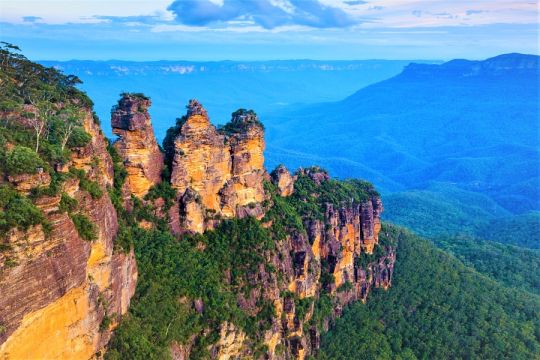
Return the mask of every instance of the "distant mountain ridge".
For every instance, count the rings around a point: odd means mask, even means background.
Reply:
[[[469,191],[481,192],[491,197],[508,210],[516,213],[539,208],[540,169],[539,110],[538,95],[539,57],[535,55],[507,54],[480,61],[454,60],[440,65],[412,64],[397,76],[361,89],[344,100],[282,110],[268,117],[268,158],[270,163],[284,163],[291,168],[316,163],[321,164],[340,177],[363,177],[369,179],[388,191],[425,188],[433,181],[450,183]]]
[[[462,59],[457,59],[446,62],[442,64],[422,64],[414,62],[405,67],[402,75],[407,76],[431,76],[435,75],[439,76],[444,75],[465,77],[487,75],[505,75],[510,72],[514,74],[530,74],[538,71],[539,65],[539,57],[535,55],[512,53],[496,56],[482,61],[474,61]]]
[[[307,60],[280,60],[258,61],[197,61],[167,60],[142,62],[118,60],[95,61],[91,60],[48,61],[39,61],[42,65],[54,67],[68,73],[92,72],[93,75],[122,75],[133,74],[146,75],[158,72],[163,74],[172,73],[185,74],[208,73],[251,72],[281,72],[304,71],[354,71],[380,68],[387,64],[398,64],[404,66],[410,63],[416,63],[421,60],[331,60],[327,61],[321,60]],[[431,60],[421,62],[441,63],[439,61]]]
[[[154,105],[150,110],[154,123],[157,139],[162,140],[170,123],[178,116],[178,105],[187,103],[189,99],[196,98],[203,103],[208,110],[210,118],[218,124],[227,122],[230,117],[230,110],[242,107],[254,109],[265,122],[267,113],[291,105],[295,105],[326,101],[337,101],[351,94],[359,88],[386,79],[399,73],[412,60],[375,60],[341,61],[291,60],[275,61],[222,61],[208,62],[186,61],[165,61],[139,62],[112,60],[108,61],[95,61],[73,60],[71,61],[40,61],[41,64],[59,69],[65,73],[77,75],[83,80],[82,89],[86,91],[95,103],[95,110],[103,121],[106,135],[111,136],[109,124],[111,105],[115,103],[120,92],[127,91],[142,92],[151,98]]]

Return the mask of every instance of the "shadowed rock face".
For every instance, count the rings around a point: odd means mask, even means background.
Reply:
[[[87,216],[97,229],[97,239],[91,242],[81,239],[70,217],[65,213],[59,213],[60,195],[40,197],[33,202],[43,211],[51,225],[51,232],[46,236],[40,224],[25,231],[13,230],[5,237],[10,250],[0,252],[0,345],[0,356],[14,359],[37,358],[50,358],[83,359],[91,357],[106,345],[120,316],[127,311],[131,297],[135,291],[137,272],[134,253],[113,253],[114,241],[118,228],[117,215],[104,186],[112,185],[113,174],[111,158],[106,150],[106,141],[94,121],[90,110],[85,110],[84,128],[93,138],[87,146],[73,151],[71,161],[73,167],[85,170],[89,178],[99,183],[104,193],[100,198],[94,199],[85,191],[80,188],[78,179],[72,178],[62,183],[62,191],[79,201],[78,211]],[[100,330],[100,326],[106,315],[113,320],[111,327]],[[36,178],[31,187],[42,185],[42,180]]]
[[[263,179],[265,174],[263,153],[264,149],[264,132],[254,113],[241,111],[234,114],[230,123],[220,131],[211,124],[206,112],[200,103],[192,99],[188,105],[186,119],[181,125],[179,133],[175,141],[175,152],[172,166],[171,185],[178,190],[181,199],[188,189],[199,196],[199,206],[191,205],[183,207],[184,226],[187,231],[200,232],[212,227],[212,222],[201,223],[200,211],[227,218],[248,215],[262,217],[262,210],[259,205],[264,199]]]
[[[140,198],[144,196],[152,186],[161,181],[161,174],[163,167],[164,158],[157,144],[152,127],[148,109],[151,104],[150,100],[140,95],[124,94],[112,111],[111,122],[113,133],[119,137],[114,145],[120,155],[124,160],[124,164],[128,174],[126,181],[127,187],[132,194]]]

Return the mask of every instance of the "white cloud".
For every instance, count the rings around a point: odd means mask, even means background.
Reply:
[[[408,0],[367,0],[364,4],[343,0],[319,0],[322,4],[343,10],[359,23],[351,29],[444,27],[453,26],[471,26],[495,24],[538,24],[538,0],[432,0],[428,1]],[[37,17],[36,23],[53,24],[84,24],[107,23],[115,17],[121,18],[143,16],[153,16],[159,23],[153,27],[153,32],[175,31],[196,32],[215,28],[219,31],[224,31],[223,27],[232,32],[277,32],[300,30],[304,31],[307,27],[281,26],[271,29],[253,25],[253,20],[238,20],[226,22],[218,26],[213,25],[203,26],[179,25],[174,23],[175,15],[166,9],[174,0],[4,0],[0,0],[0,22],[30,25],[34,22],[23,20],[29,17]],[[270,0],[271,4],[288,13],[294,12],[295,8],[289,0]],[[141,23],[134,21],[122,24],[132,28]],[[221,6],[224,0],[208,0]]]
[[[30,16],[40,17],[42,22],[50,24],[81,23],[95,23],[104,21],[94,17],[99,16],[116,16],[120,17],[133,16],[153,16],[157,15],[164,19],[171,19],[171,16],[166,9],[171,0],[154,0],[148,1],[136,0],[35,0],[31,1],[21,0],[0,0],[0,21],[12,23],[23,23],[23,17]]]

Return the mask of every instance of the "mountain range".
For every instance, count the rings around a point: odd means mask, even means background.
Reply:
[[[539,57],[533,55],[507,54],[481,61],[455,60],[440,64],[410,64],[399,75],[361,89],[343,100],[278,111],[267,116],[269,163],[283,163],[293,168],[311,163],[320,163],[339,177],[362,177],[374,182],[384,191],[393,192],[410,189],[425,189],[433,182],[446,183],[468,191],[484,194],[512,213],[517,214],[540,208],[539,157],[540,152],[538,87],[539,71]]]

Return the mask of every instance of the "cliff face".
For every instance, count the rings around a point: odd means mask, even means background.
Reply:
[[[264,284],[269,288],[277,286],[274,291],[268,290],[268,294],[275,294],[274,299],[276,317],[272,328],[266,335],[266,342],[271,354],[271,358],[279,359],[286,358],[290,355],[299,360],[318,352],[320,332],[327,330],[334,318],[340,316],[343,308],[352,301],[365,301],[371,289],[375,287],[389,288],[391,282],[395,260],[395,246],[390,244],[379,245],[380,220],[379,216],[382,210],[382,204],[378,196],[373,195],[366,200],[336,207],[330,203],[324,204],[325,211],[322,219],[302,218],[306,233],[292,231],[279,246],[279,250],[272,260],[273,265],[280,270],[287,281],[285,289],[278,282],[274,285]],[[307,176],[319,187],[329,180],[325,173],[301,170],[297,176]],[[330,297],[331,311],[322,316],[318,309],[322,297]],[[288,350],[282,355],[274,351],[279,344]],[[371,255],[376,246],[381,246],[378,256]],[[279,191],[280,177],[274,176],[274,181]],[[288,178],[286,169],[282,168],[279,173]],[[283,290],[289,290],[290,295],[283,296]],[[313,321],[322,318],[322,322]]]
[[[37,196],[34,201],[50,225],[50,229],[44,229],[42,225],[35,225],[26,230],[11,229],[1,241],[4,248],[9,249],[0,253],[0,339],[0,354],[10,359],[47,358],[83,359],[91,357],[105,346],[120,315],[126,312],[135,289],[137,270],[133,252],[125,253],[113,251],[118,225],[116,212],[104,187],[112,184],[113,175],[111,158],[106,150],[106,142],[98,126],[94,123],[91,112],[85,108],[83,126],[92,139],[85,147],[73,149],[70,164],[73,168],[85,170],[87,178],[95,182],[102,192],[100,197],[93,197],[80,186],[80,179],[71,176],[59,185],[61,189],[57,194]],[[96,233],[95,239],[91,242],[81,238],[72,219],[66,212],[60,211],[61,192],[78,201],[77,213],[85,216],[95,225]],[[43,184],[39,182],[27,183],[28,187],[33,188]]]
[[[216,359],[258,358],[279,359],[304,359],[310,355],[316,355],[319,348],[320,333],[328,330],[334,320],[341,315],[344,307],[354,301],[365,301],[373,288],[387,288],[391,286],[394,264],[396,259],[395,244],[383,233],[379,244],[381,203],[378,195],[365,191],[367,196],[360,201],[346,202],[338,206],[322,201],[323,210],[321,218],[300,211],[302,228],[292,228],[286,225],[284,237],[274,239],[275,248],[264,253],[264,260],[257,264],[256,271],[249,271],[243,280],[232,280],[231,272],[239,270],[228,269],[223,275],[228,285],[235,288],[236,302],[243,313],[265,319],[267,324],[254,333],[248,334],[236,324],[226,321],[221,324],[216,335],[217,341],[208,347],[209,357]],[[322,189],[331,185],[327,174],[317,169],[300,170],[294,177],[282,166],[278,173],[289,179],[299,178],[302,182],[285,201],[293,207],[301,206],[305,199],[300,193],[317,198],[324,196]],[[266,215],[262,221],[274,237],[277,233],[286,208],[278,208],[285,198],[280,195],[279,178],[274,170],[272,177],[276,190],[267,190]],[[188,359],[194,345],[209,333],[193,335],[185,344],[173,343],[169,349],[174,359]],[[204,314],[205,306],[200,300],[193,300],[193,306],[196,311]],[[251,251],[258,253],[255,245]],[[262,342],[264,351],[259,350]],[[279,211],[271,210],[277,206]]]
[[[160,151],[155,138],[148,109],[151,104],[150,100],[141,95],[124,93],[121,98],[113,109],[111,119],[111,123],[114,135],[118,135],[118,139],[114,145],[120,155],[124,160],[124,165],[128,174],[127,176],[126,183],[130,193],[140,198],[144,196],[152,186],[161,181],[161,172],[163,168],[163,155]]]
[[[195,100],[190,100],[185,120],[180,126],[179,133],[174,142],[174,157],[172,166],[171,185],[177,190],[182,202],[182,217],[185,230],[196,232],[201,232],[213,226],[212,219],[216,217],[228,218],[247,215],[262,216],[260,204],[264,198],[263,179],[265,172],[263,165],[264,138],[262,129],[254,114],[240,111],[234,114],[231,122],[225,126],[223,131],[219,131],[210,122],[207,114],[202,105]]]

